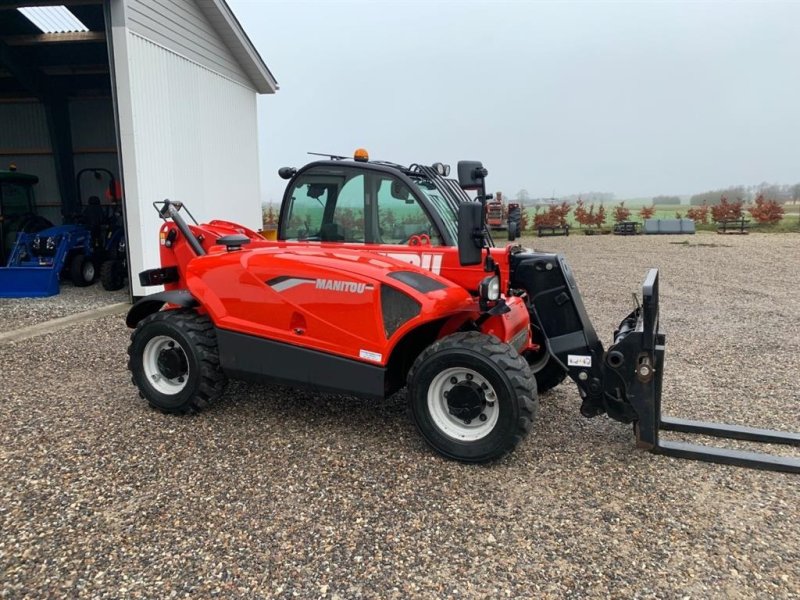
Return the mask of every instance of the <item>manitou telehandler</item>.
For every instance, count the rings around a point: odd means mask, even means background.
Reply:
[[[660,439],[661,429],[772,443],[800,444],[800,435],[661,417],[660,401],[666,336],[659,329],[658,270],[651,269],[644,280],[641,303],[622,320],[605,350],[588,318],[573,275],[562,255],[532,251],[515,244],[495,249],[485,225],[485,169],[479,161],[460,161],[457,181],[448,178],[450,168],[444,164],[403,166],[370,160],[362,150],[351,160],[336,156],[279,172],[289,181],[281,209],[277,241],[267,241],[256,232],[238,224],[216,220],[199,225],[181,203],[166,200],[153,205],[165,221],[160,230],[161,267],[140,273],[141,285],[163,285],[166,290],[141,298],[130,310],[126,323],[133,329],[128,364],[140,393],[151,405],[166,412],[185,413],[201,409],[221,397],[227,377],[280,383],[383,399],[407,385],[410,412],[423,438],[441,455],[467,462],[488,462],[510,452],[530,430],[536,411],[538,391],[554,386],[567,375],[576,383],[582,399],[581,413],[588,418],[603,414],[633,426],[639,446],[663,454],[765,469],[800,472],[800,460]]]

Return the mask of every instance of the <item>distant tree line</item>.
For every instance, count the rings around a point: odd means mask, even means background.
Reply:
[[[775,201],[780,204],[790,201],[800,201],[800,183],[792,185],[784,184],[771,184],[763,181],[761,184],[748,186],[741,185],[707,191],[692,195],[689,202],[691,206],[714,205],[719,204],[723,196],[732,201],[741,200],[743,204],[753,203],[758,196],[762,196],[766,199]],[[533,198],[526,189],[521,189],[514,196],[515,201],[523,205],[545,208],[551,205],[559,205],[565,202],[571,205],[576,204],[580,201],[590,204],[612,204],[615,199],[615,194],[610,192],[592,192],[547,198]],[[682,198],[677,195],[658,195],[652,198],[652,205],[658,206],[669,205],[673,206],[682,204]]]
[[[750,197],[745,187],[741,186],[735,186],[727,188],[709,191],[693,195],[690,200],[690,205],[695,206],[710,205],[708,206],[720,204],[722,198],[738,200],[744,202]]]
[[[596,192],[590,191],[590,192],[578,194],[573,194],[559,197],[559,200],[571,204],[575,204],[580,200],[586,203],[609,203],[613,202],[615,198],[615,194],[610,192]]]
[[[709,191],[693,195],[690,200],[691,206],[718,205],[723,197],[732,200],[740,201],[744,203],[754,202],[759,197],[781,204],[791,200],[800,200],[800,183],[792,185],[771,184],[764,182],[758,185],[750,186],[734,186],[722,189]]]
[[[676,205],[681,203],[681,200],[679,196],[665,195],[655,196],[652,200],[653,205]]]

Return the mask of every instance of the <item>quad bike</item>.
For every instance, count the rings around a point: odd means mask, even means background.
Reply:
[[[166,201],[154,205],[165,222],[160,229],[161,267],[140,273],[141,285],[164,285],[165,290],[139,299],[126,318],[133,329],[128,364],[140,393],[151,405],[167,412],[184,413],[199,410],[220,398],[228,377],[274,382],[383,399],[407,385],[410,413],[425,441],[441,455],[467,462],[487,462],[510,452],[528,433],[535,417],[538,398],[535,378],[549,365],[574,380],[582,398],[581,413],[588,418],[602,415],[633,425],[638,445],[657,453],[766,469],[800,472],[800,460],[660,439],[662,429],[775,443],[800,444],[800,435],[662,417],[660,403],[666,338],[659,326],[658,270],[650,269],[642,287],[641,303],[622,319],[608,348],[604,348],[588,318],[577,284],[563,256],[529,250],[512,244],[503,249],[493,248],[485,223],[485,170],[479,162],[461,161],[457,180],[448,179],[449,166],[408,166],[372,161],[359,152],[353,162],[339,157],[279,171],[289,182],[281,210],[278,241],[268,241],[246,227],[217,219],[199,225],[181,203]],[[477,191],[475,201],[466,192]]]

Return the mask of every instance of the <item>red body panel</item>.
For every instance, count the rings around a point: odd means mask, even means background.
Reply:
[[[269,241],[253,231],[222,221],[214,221],[200,226],[190,226],[194,234],[201,236],[202,246],[209,252],[214,246],[215,240],[222,236],[242,232],[253,240],[247,247],[252,250],[258,248],[315,248],[333,251],[343,248],[358,252],[373,252],[399,260],[426,271],[430,271],[471,291],[476,292],[480,281],[491,274],[484,271],[481,266],[464,267],[460,265],[457,246],[438,246],[427,244],[413,246],[409,245],[370,244],[339,242]],[[163,267],[185,264],[194,257],[192,250],[178,239],[172,249],[163,245],[169,229],[176,229],[175,225],[168,222],[161,227],[161,261]],[[505,255],[511,249],[508,247],[494,249],[495,260],[500,270],[501,289],[506,289],[509,281],[509,261]],[[186,285],[180,284],[173,286],[177,289]],[[230,225],[225,228],[222,224]]]
[[[447,320],[439,336],[447,335],[480,315],[477,298],[469,293],[477,290],[480,281],[491,274],[478,267],[463,267],[459,264],[457,248],[427,245],[408,246],[310,242],[268,241],[253,231],[228,222],[214,221],[198,226],[190,226],[208,254],[197,258],[172,222],[165,222],[160,231],[162,267],[179,266],[180,281],[165,286],[169,289],[187,289],[195,296],[218,327],[293,344],[376,364],[386,364],[395,345],[410,331],[430,321]],[[516,346],[520,351],[538,347],[531,342],[527,309],[522,299],[510,296],[507,300],[510,312],[483,320],[480,329]],[[419,315],[407,321],[387,339],[384,330],[379,289],[383,282],[416,299],[421,307]],[[395,271],[421,271],[444,285],[444,289],[422,293],[388,276]],[[243,250],[231,252],[215,244],[217,238],[235,233],[245,234],[252,240]],[[317,282],[327,280],[343,281],[352,292],[319,289]],[[496,257],[501,273],[501,286],[507,286],[509,260]],[[267,283],[281,278],[294,281],[277,284],[278,290]]]

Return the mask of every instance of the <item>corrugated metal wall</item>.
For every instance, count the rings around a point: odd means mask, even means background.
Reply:
[[[20,172],[33,174],[39,177],[39,182],[35,188],[36,199],[39,213],[54,222],[60,222],[60,198],[45,110],[43,103],[33,101],[24,101],[11,103],[0,103],[0,162],[0,167],[5,170],[10,163],[14,163]]]
[[[0,102],[0,148],[13,148],[24,150],[42,149],[50,150],[50,140],[44,107],[39,101],[22,101],[18,102]]]
[[[168,198],[185,202],[199,221],[217,218],[233,220],[257,229],[261,220],[260,214],[256,98],[253,90],[230,80],[133,32],[127,31],[125,52],[128,84],[128,99],[118,70],[120,118],[126,193],[127,219],[134,295],[142,295],[150,291],[140,287],[135,274],[144,269],[159,267],[158,229],[161,223],[151,205],[153,201]]]
[[[6,169],[9,163],[15,163],[20,172],[30,173],[40,177],[35,190],[38,210],[41,215],[56,223],[61,222],[61,199],[58,186],[45,108],[41,102],[34,101],[0,102],[0,168]],[[87,167],[105,167],[116,175],[118,170],[113,108],[110,97],[89,99],[75,99],[70,102],[70,113],[73,142],[75,172]],[[102,199],[107,179],[99,183],[86,176],[83,180],[83,202],[90,195],[99,195]]]
[[[212,70],[245,85],[250,85],[250,80],[231,53],[226,44],[195,2],[183,0],[127,0],[127,27],[133,32],[153,41],[170,50]]]

